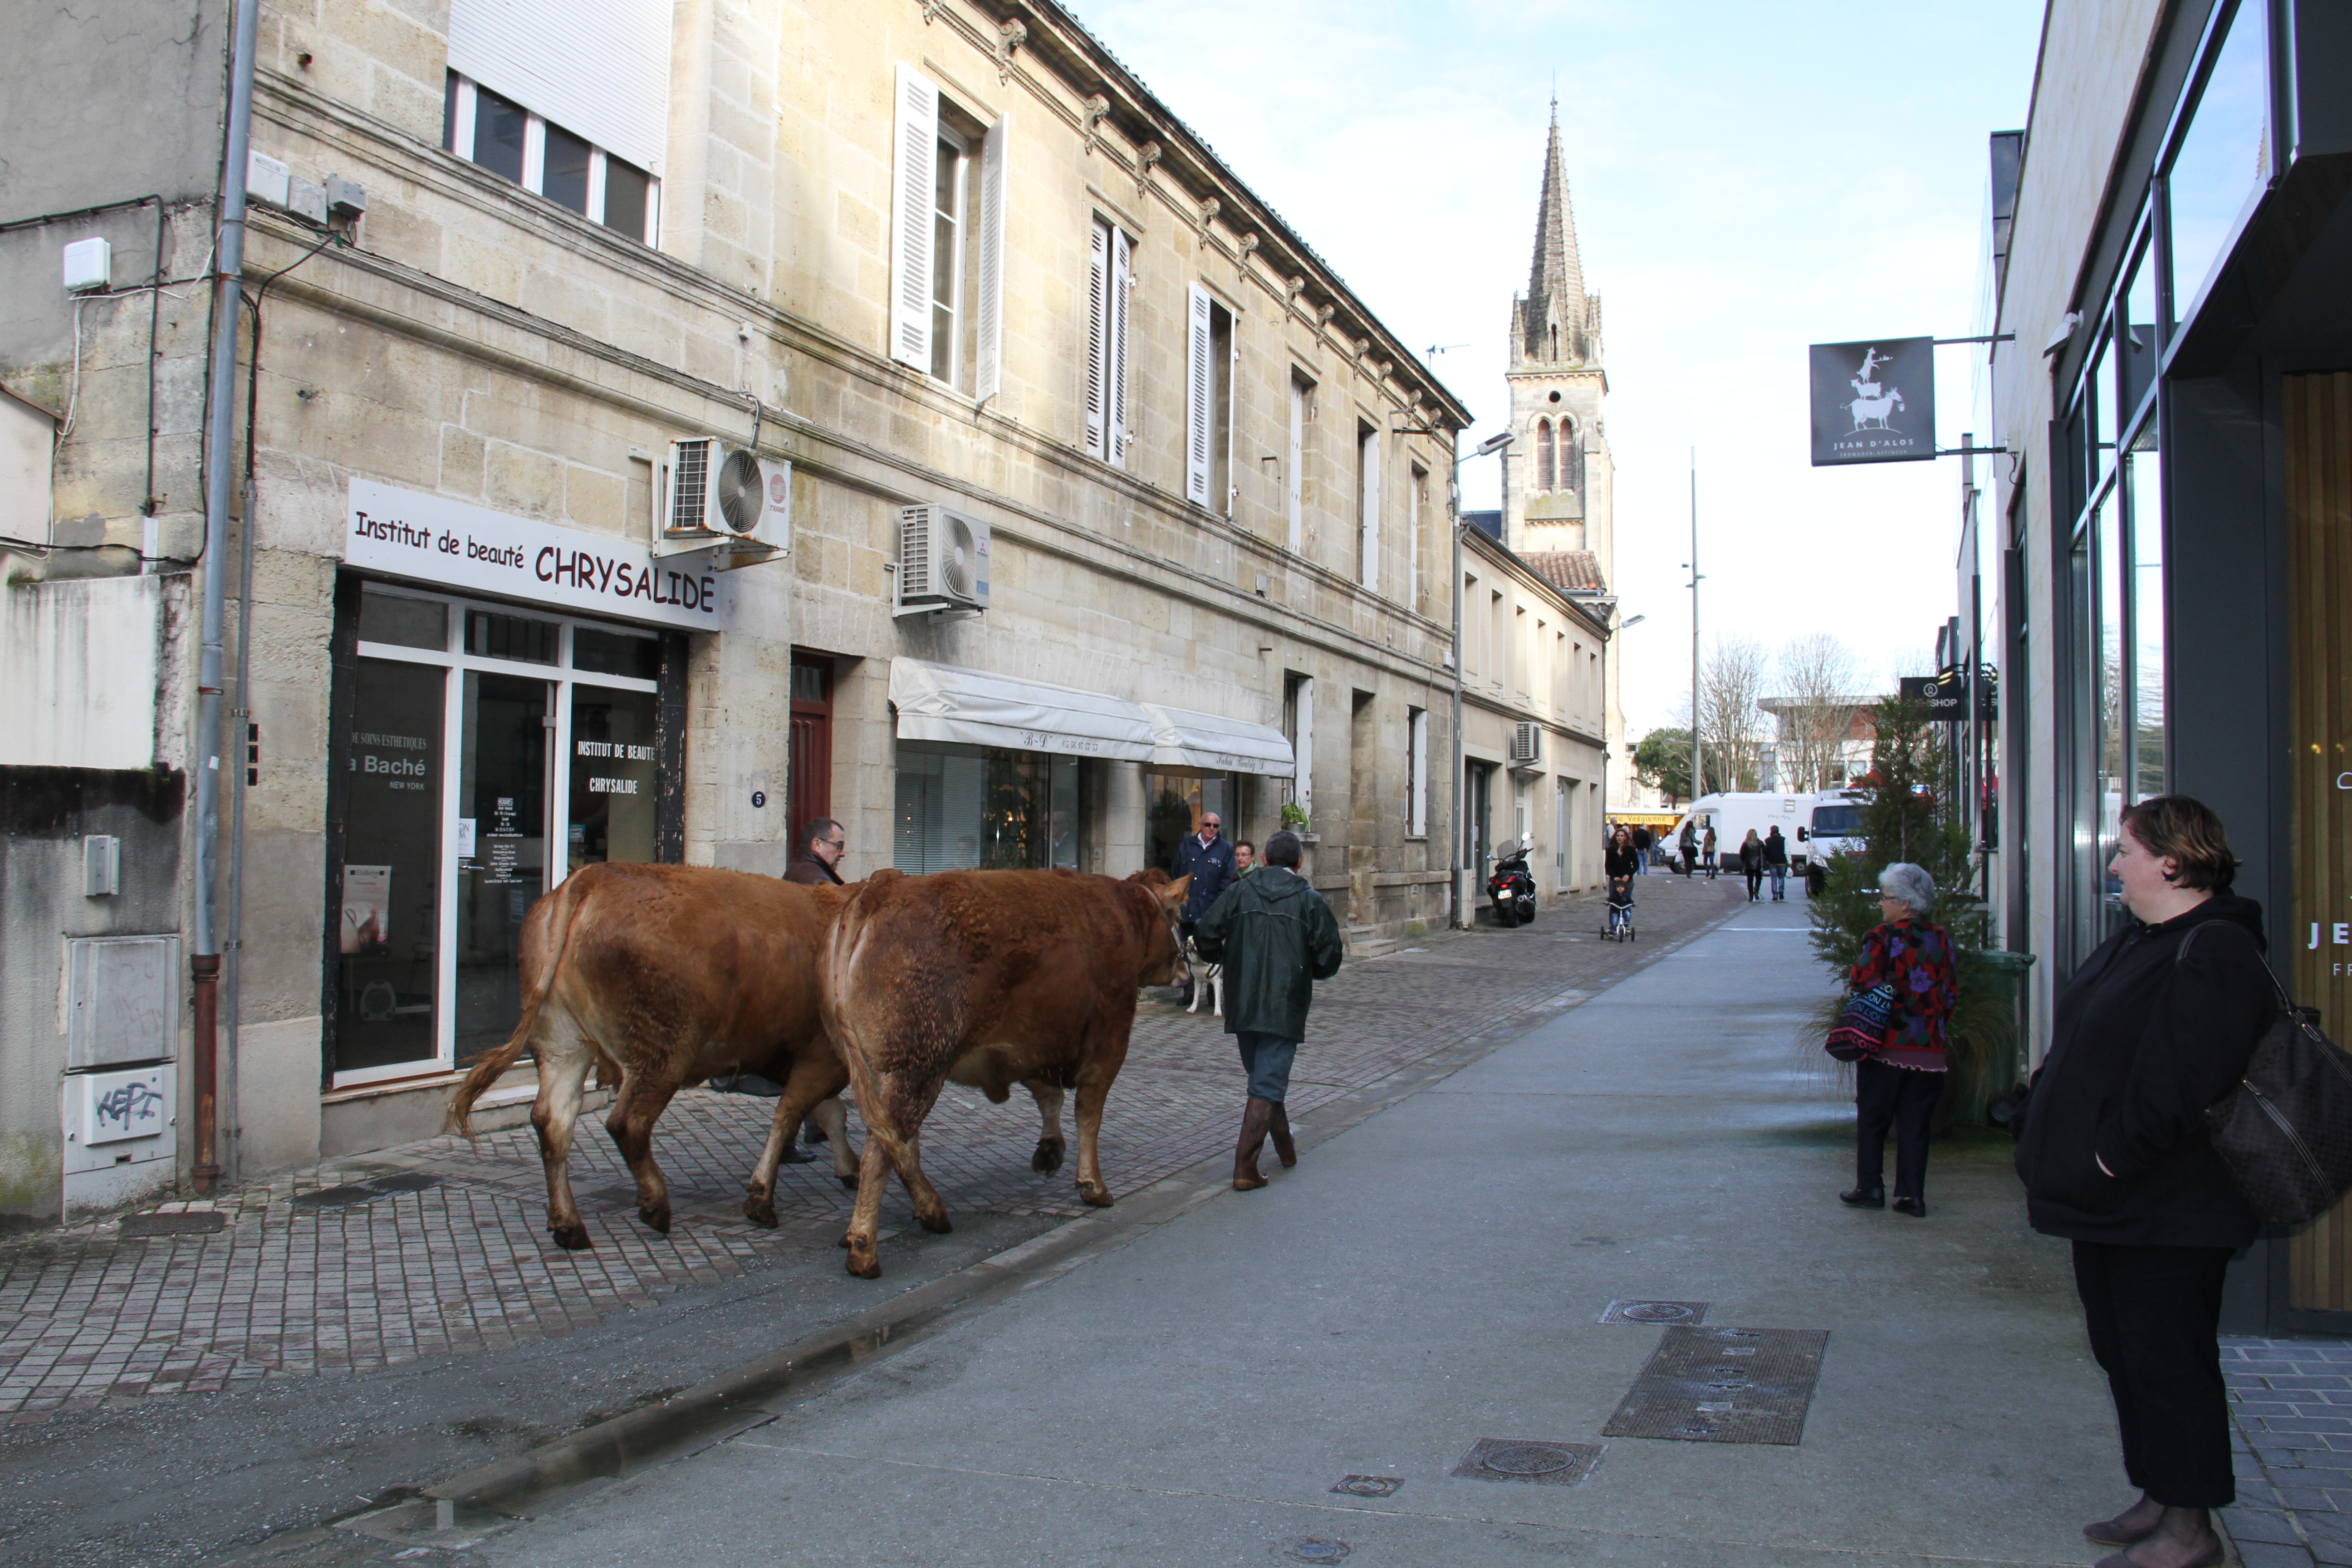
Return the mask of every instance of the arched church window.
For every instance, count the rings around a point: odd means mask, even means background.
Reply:
[[[1572,419],[1563,417],[1559,423],[1557,471],[1559,475],[1559,489],[1580,491],[1583,483],[1581,449]]]
[[[1536,435],[1537,460],[1536,489],[1540,492],[1549,492],[1556,488],[1556,456],[1553,426],[1549,418],[1538,420]]]

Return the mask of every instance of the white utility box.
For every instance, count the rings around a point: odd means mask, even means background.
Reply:
[[[102,237],[90,237],[68,244],[63,249],[63,286],[69,293],[109,289],[111,286],[110,242]]]

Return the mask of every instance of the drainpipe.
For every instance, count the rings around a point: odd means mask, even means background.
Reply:
[[[210,1195],[220,1175],[215,1144],[218,1115],[218,981],[221,961],[215,910],[218,862],[225,601],[235,412],[234,394],[247,205],[247,176],[259,0],[236,3],[215,260],[206,401],[205,521],[196,742],[196,818],[194,932],[191,974],[194,994],[194,1159],[192,1173],[197,1193]]]

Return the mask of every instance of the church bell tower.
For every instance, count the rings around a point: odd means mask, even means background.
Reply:
[[[1505,542],[1521,554],[1589,551],[1600,581],[1613,581],[1610,458],[1603,411],[1607,387],[1602,345],[1601,298],[1586,292],[1554,101],[1543,171],[1528,292],[1513,302],[1507,373],[1512,444],[1504,500]]]

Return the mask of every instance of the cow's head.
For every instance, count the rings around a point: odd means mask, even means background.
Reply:
[[[1159,927],[1149,942],[1138,981],[1139,985],[1166,985],[1188,983],[1192,976],[1178,927],[1192,878],[1189,874],[1171,882],[1156,868],[1132,875],[1127,879],[1140,885],[1152,896],[1160,917]]]

